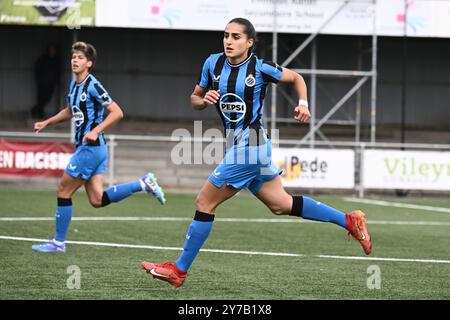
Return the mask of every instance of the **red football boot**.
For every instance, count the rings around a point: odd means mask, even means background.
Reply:
[[[365,216],[363,212],[359,210],[346,214],[346,224],[348,232],[348,240],[350,240],[350,235],[352,235],[355,239],[359,241],[366,255],[370,255],[372,247],[371,241],[371,237],[366,227]]]
[[[187,276],[187,272],[179,269],[174,262],[166,262],[158,264],[154,264],[149,262],[144,261],[140,264],[145,270],[155,278],[161,280],[165,281],[171,284],[176,288],[180,287],[184,282]]]

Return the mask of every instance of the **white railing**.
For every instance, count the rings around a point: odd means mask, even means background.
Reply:
[[[355,170],[357,178],[354,190],[358,192],[359,197],[364,197],[363,174],[361,169],[363,165],[363,157],[361,157],[365,149],[424,150],[445,151],[450,149],[450,144],[401,143],[396,143],[378,142],[374,143],[368,142],[340,141],[315,141],[311,147],[311,141],[304,141],[288,139],[280,139],[276,142],[272,141],[275,146],[296,147],[305,146],[309,148],[321,147],[354,149],[356,154],[355,165]],[[108,185],[111,186],[115,183],[115,150],[119,141],[157,142],[219,142],[226,143],[225,139],[194,137],[167,136],[155,135],[132,135],[111,134],[105,135],[109,148],[109,168]],[[47,132],[37,134],[29,132],[0,131],[0,138],[15,138],[33,140],[57,139],[69,142],[71,137],[70,133],[51,133]]]

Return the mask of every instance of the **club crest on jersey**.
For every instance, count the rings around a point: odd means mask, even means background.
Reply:
[[[86,101],[87,97],[87,96],[86,92],[83,92],[80,96],[80,101],[82,101],[82,102]]]
[[[241,120],[245,116],[246,110],[246,105],[243,99],[237,95],[232,93],[228,93],[221,96],[219,104],[219,108],[224,117],[231,122],[237,122]],[[236,119],[232,119],[231,114],[236,114]]]
[[[245,85],[249,87],[253,87],[256,83],[256,81],[255,77],[252,74],[248,75],[245,79]]]
[[[75,125],[78,127],[82,125],[84,122],[84,115],[78,107],[74,105],[73,107],[72,105],[72,113]]]

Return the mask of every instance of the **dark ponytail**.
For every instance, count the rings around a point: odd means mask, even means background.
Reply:
[[[228,24],[232,23],[236,23],[244,26],[244,32],[247,36],[249,39],[253,39],[254,41],[253,45],[249,48],[248,53],[249,56],[255,50],[257,39],[257,34],[255,29],[252,23],[248,20],[244,18],[239,18],[239,17],[231,20]]]

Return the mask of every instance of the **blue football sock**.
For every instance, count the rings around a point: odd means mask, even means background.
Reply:
[[[195,217],[190,226],[187,233],[182,253],[178,260],[176,261],[176,265],[179,269],[183,271],[187,271],[190,267],[196,257],[202,246],[208,237],[211,231],[213,225],[214,215],[200,212],[196,211]]]
[[[302,217],[306,219],[327,222],[331,222],[339,225],[344,228],[346,227],[346,221],[344,213],[326,205],[307,197],[303,197],[303,204]]]
[[[133,182],[114,186],[104,191],[105,194],[106,192],[108,202],[104,200],[106,199],[103,199],[103,206],[107,205],[110,202],[118,202],[130,196],[134,193],[137,192],[142,191],[142,188],[139,180]]]
[[[72,199],[58,198],[57,201],[56,217],[55,228],[55,234],[54,238],[56,241],[63,242],[65,241],[69,228],[72,216]]]
[[[305,219],[326,222],[331,222],[336,224],[346,229],[346,217],[344,213],[317,201],[305,196],[301,197],[293,196],[293,209],[291,215],[295,215],[303,217]],[[299,202],[303,201],[303,203]]]

